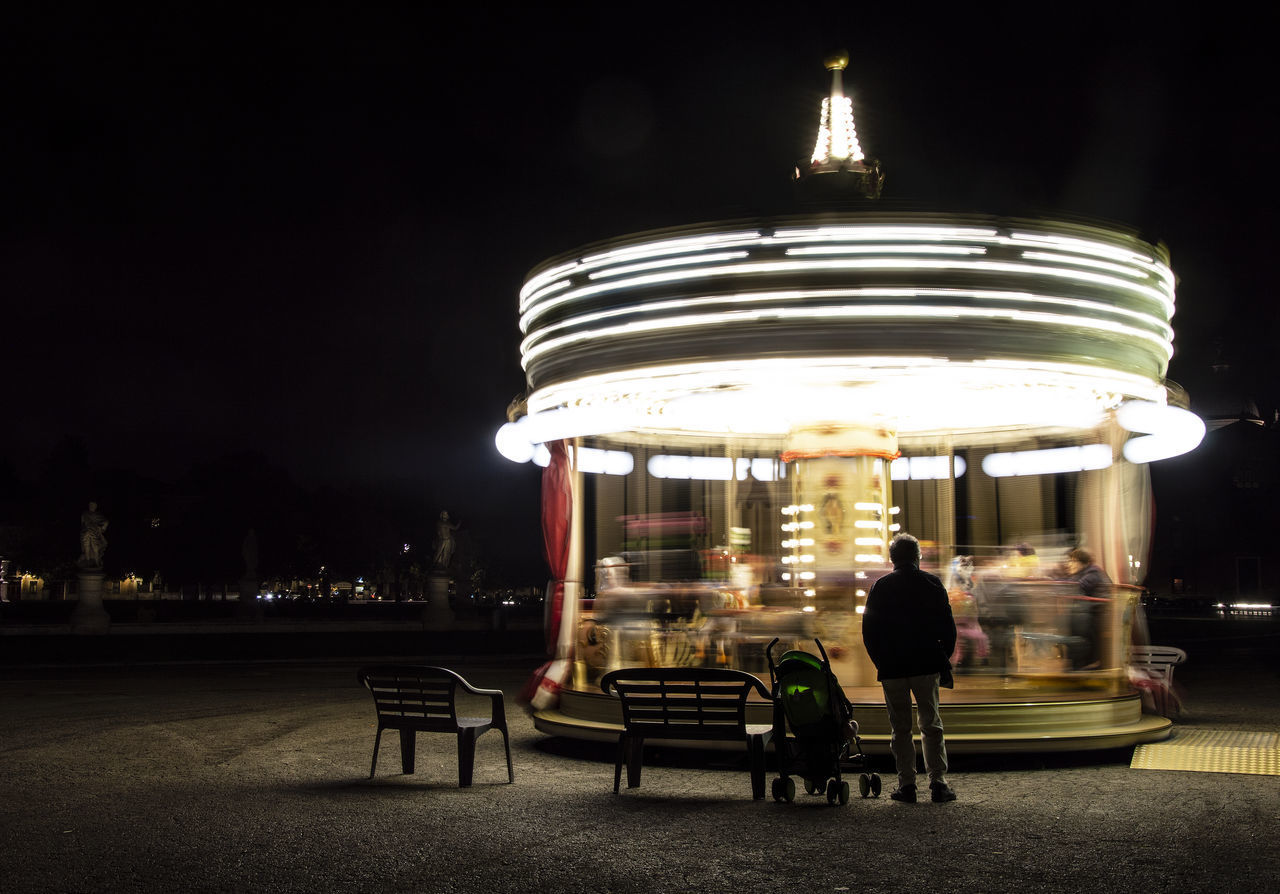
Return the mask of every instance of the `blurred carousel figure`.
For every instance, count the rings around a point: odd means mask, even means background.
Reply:
[[[1025,542],[1021,542],[1010,550],[1007,561],[1009,576],[1020,579],[1034,579],[1040,577],[1040,567],[1039,558],[1034,547]]]
[[[947,588],[948,596],[957,630],[956,648],[951,657],[952,667],[974,666],[986,660],[990,652],[990,641],[980,623],[977,603],[974,593],[975,584],[973,559],[969,556],[960,555],[952,559]]]
[[[1101,663],[1101,622],[1104,616],[1103,609],[1109,600],[1112,582],[1104,570],[1095,561],[1091,552],[1083,548],[1075,548],[1068,553],[1066,564],[1068,579],[1076,582],[1080,589],[1081,595],[1075,598],[1070,617],[1070,634],[1084,642],[1072,655],[1073,669],[1083,670],[1098,668]]]

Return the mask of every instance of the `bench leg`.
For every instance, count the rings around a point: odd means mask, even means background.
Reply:
[[[644,738],[640,737],[627,737],[628,746],[626,755],[627,765],[627,780],[628,788],[638,788],[641,783],[641,776]]]
[[[402,769],[403,774],[413,774],[415,766],[416,731],[411,729],[399,729],[400,738]]]
[[[502,731],[504,739],[504,744],[508,773],[508,783],[514,783],[514,774],[508,734],[507,730],[503,727]]]
[[[472,785],[476,742],[475,729],[467,728],[458,731],[458,761],[459,787],[468,787]]]
[[[765,761],[765,746],[764,737],[759,735],[751,735],[748,741],[748,745],[750,761],[750,769],[753,799],[758,800],[765,798],[765,778],[766,774]]]
[[[616,752],[614,779],[614,793],[618,794],[620,790],[622,768],[627,759],[627,736],[625,732],[619,736]]]
[[[370,779],[374,778],[378,756],[379,749],[382,730],[382,727],[379,727],[376,734],[370,773]]]

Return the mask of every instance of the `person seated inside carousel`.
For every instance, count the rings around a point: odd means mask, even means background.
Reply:
[[[1065,564],[1065,579],[1077,583],[1080,592],[1071,596],[1070,619],[1070,634],[1073,642],[1068,651],[1073,670],[1094,670],[1102,665],[1102,628],[1111,594],[1111,580],[1088,549],[1078,547],[1068,552]]]

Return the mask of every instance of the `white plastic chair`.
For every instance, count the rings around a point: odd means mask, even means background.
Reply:
[[[1163,716],[1181,712],[1181,702],[1173,688],[1174,668],[1187,660],[1187,653],[1178,647],[1151,645],[1131,647],[1130,665],[1133,672],[1131,678],[1139,688],[1151,694],[1154,709]]]

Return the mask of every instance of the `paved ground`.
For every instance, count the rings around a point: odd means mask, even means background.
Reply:
[[[1129,750],[1080,756],[956,757],[951,778],[961,797],[951,805],[901,805],[882,798],[831,808],[819,797],[789,805],[751,801],[748,775],[739,761],[668,753],[647,762],[642,788],[613,796],[611,751],[539,735],[513,698],[534,658],[453,660],[477,684],[507,691],[517,783],[506,785],[500,735],[480,739],[474,788],[459,790],[451,738],[420,736],[417,774],[400,775],[396,734],[385,735],[377,780],[366,779],[374,732],[371,701],[355,680],[356,661],[4,669],[0,677],[0,887],[8,893],[57,891],[458,891],[975,891],[1280,891],[1280,778],[1129,769]],[[1255,654],[1228,654],[1181,669],[1189,727],[1280,731],[1280,676]]]

